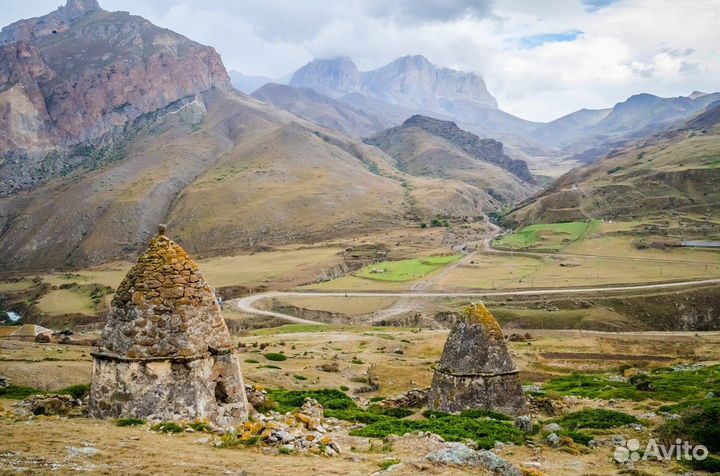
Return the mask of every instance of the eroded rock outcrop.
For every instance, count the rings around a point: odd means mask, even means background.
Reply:
[[[238,358],[215,296],[196,265],[180,246],[165,236],[163,227],[122,282],[114,298],[100,344],[100,350],[95,353],[89,406],[91,416],[100,418],[128,416],[159,420],[168,420],[205,418],[218,425],[227,426],[247,418],[248,406]]]
[[[145,19],[122,12],[109,12],[101,9],[95,0],[68,0],[67,5],[45,16],[20,21],[6,27],[0,33],[0,130],[9,131],[5,138],[0,138],[0,155],[20,150],[30,153],[37,149],[71,145],[96,140],[142,115],[162,108],[180,99],[212,88],[231,89],[229,78],[219,56],[213,48],[198,44],[172,31],[157,27]]]
[[[517,369],[514,364],[507,348],[501,328],[487,308],[481,303],[475,303],[466,309],[463,315],[456,323],[448,336],[440,362],[435,371],[429,398],[429,406],[434,409],[449,412],[458,412],[471,409],[484,409],[496,411],[511,415],[526,414],[528,411]]]

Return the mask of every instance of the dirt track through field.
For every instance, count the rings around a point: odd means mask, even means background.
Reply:
[[[311,292],[290,291],[284,292],[279,291],[255,294],[232,301],[239,310],[245,313],[279,318],[295,323],[308,324],[318,324],[318,322],[312,321],[281,313],[256,308],[254,305],[260,301],[273,298],[314,296],[319,297],[386,297],[409,298],[443,297],[450,298],[472,298],[481,299],[486,297],[509,296],[556,295],[587,294],[669,289],[720,284],[720,279],[712,279],[626,286],[605,286],[578,288],[537,289],[527,290],[476,292],[429,292],[425,291],[415,292]]]

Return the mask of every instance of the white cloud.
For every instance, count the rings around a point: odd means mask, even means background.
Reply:
[[[423,54],[437,64],[481,73],[504,110],[532,120],[549,120],[582,107],[597,108],[609,106],[642,91],[665,96],[688,94],[693,90],[720,91],[720,32],[720,0],[695,0],[689,3],[672,0],[622,0],[612,3],[602,1],[558,0],[538,2],[533,0],[503,0],[492,3],[486,0],[411,1],[407,0],[277,0],[257,1],[213,0],[99,0],[107,10],[128,10],[203,43],[216,47],[228,67],[249,74],[278,77],[291,72],[316,56],[349,55],[363,69],[376,68],[403,54]],[[9,5],[3,0],[0,21],[4,25],[18,18],[43,14],[57,7],[60,0],[27,0]],[[579,32],[575,41],[551,41],[556,37],[560,39],[569,32]],[[523,37],[542,40],[524,42]]]

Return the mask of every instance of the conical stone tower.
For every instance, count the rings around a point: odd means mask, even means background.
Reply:
[[[197,266],[180,246],[165,236],[162,224],[157,235],[124,279],[115,294],[102,336],[99,351],[92,354],[94,358],[89,406],[90,415],[97,418],[137,417],[154,420],[189,420],[205,418],[220,426],[228,426],[248,417],[248,406],[238,359],[231,339],[213,291],[203,278]]]
[[[481,303],[475,303],[466,309],[449,334],[440,362],[434,373],[429,399],[429,406],[434,409],[449,412],[459,412],[471,409],[482,409],[491,410],[511,415],[520,415],[528,412],[527,405],[518,375],[519,370],[514,366],[499,325],[487,308]]]

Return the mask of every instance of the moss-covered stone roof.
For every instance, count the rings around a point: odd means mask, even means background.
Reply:
[[[209,350],[230,349],[232,343],[213,290],[204,279],[197,265],[179,245],[165,235],[162,227],[159,235],[152,239],[147,250],[143,253],[121,283],[113,299],[101,342],[101,352],[130,358],[185,357],[205,353]]]
[[[438,368],[442,372],[455,375],[488,375],[512,373],[517,371],[509,354],[500,325],[483,303],[474,303],[463,311],[463,313],[451,330],[445,345]]]

